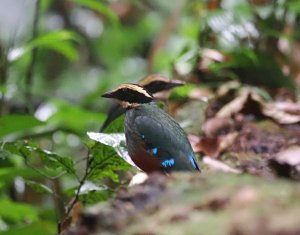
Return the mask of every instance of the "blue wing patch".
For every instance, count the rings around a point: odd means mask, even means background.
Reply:
[[[193,153],[190,153],[189,155],[189,159],[194,168],[194,169],[198,169],[198,167],[196,161],[195,161]]]
[[[153,148],[151,150],[150,148],[150,152],[154,155],[157,155],[158,151],[158,148]]]
[[[175,164],[175,162],[174,158],[169,159],[165,160],[161,163],[164,168],[171,167]]]

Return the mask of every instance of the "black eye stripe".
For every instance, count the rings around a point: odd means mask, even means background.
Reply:
[[[116,98],[121,100],[126,101],[130,103],[148,103],[152,101],[153,100],[152,97],[149,97],[144,94],[134,90],[126,88],[123,88],[119,90],[116,95]]]
[[[164,90],[167,83],[163,81],[156,81],[152,82],[144,86],[146,90],[150,92],[150,93],[154,93]]]

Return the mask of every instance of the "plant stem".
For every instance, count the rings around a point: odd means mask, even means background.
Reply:
[[[0,115],[4,114],[5,112],[5,87],[7,80],[8,60],[7,62],[7,50],[4,50],[4,49],[0,51],[0,87],[2,90],[0,93],[1,94],[0,101]],[[1,47],[0,49],[2,49]]]
[[[90,173],[90,153],[88,149],[88,152],[86,160],[86,166],[84,175],[80,181],[79,184],[76,194],[70,205],[67,210],[65,218],[67,219],[69,216],[73,208],[78,201],[79,199],[81,189]]]
[[[64,209],[64,204],[62,198],[63,193],[62,192],[62,188],[61,183],[59,178],[57,178],[52,180],[52,185],[53,191],[54,193],[52,198],[54,202],[55,207],[58,215],[58,218],[62,218],[64,215],[65,210]]]
[[[37,48],[34,48],[32,51],[31,59],[28,66],[27,70],[25,74],[25,94],[27,106],[29,113],[32,113],[33,111],[33,107],[32,98],[31,89],[33,82],[34,65],[35,65],[37,53]],[[35,7],[33,23],[32,31],[32,35],[31,40],[35,39],[38,35],[38,24],[39,20],[40,4],[40,0],[36,0]]]

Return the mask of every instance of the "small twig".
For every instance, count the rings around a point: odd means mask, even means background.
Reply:
[[[86,159],[86,166],[84,175],[80,181],[76,194],[70,205],[67,210],[65,218],[67,218],[69,217],[72,210],[76,203],[78,202],[80,194],[81,189],[90,173],[90,153],[88,149],[88,153]]]
[[[58,214],[58,218],[62,218],[62,215],[63,217],[65,211],[64,210],[64,202],[61,197],[62,193],[62,191],[61,184],[59,179],[55,179],[51,181],[52,183],[53,192],[53,196],[52,198],[54,202],[55,207]]]
[[[27,106],[30,113],[33,111],[33,106],[32,102],[31,89],[33,81],[33,77],[34,67],[36,61],[37,53],[37,48],[34,48],[32,51],[31,59],[28,66],[27,70],[25,74],[25,93]],[[40,4],[40,0],[36,0],[34,15],[32,31],[32,36],[31,40],[35,39],[38,35],[38,24],[39,20]]]

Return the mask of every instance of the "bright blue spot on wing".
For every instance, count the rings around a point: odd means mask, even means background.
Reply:
[[[156,155],[158,152],[158,148],[152,148],[151,151],[153,155]]]
[[[145,139],[145,136],[142,134],[140,135],[143,140]]]
[[[158,148],[148,148],[147,151],[153,155],[157,155],[158,151]]]
[[[194,168],[197,169],[198,168],[197,165],[196,161],[195,161],[193,153],[190,153],[189,155],[189,159]]]
[[[170,159],[164,160],[162,163],[162,165],[164,168],[171,167],[175,164],[175,162],[174,158],[172,158]]]

